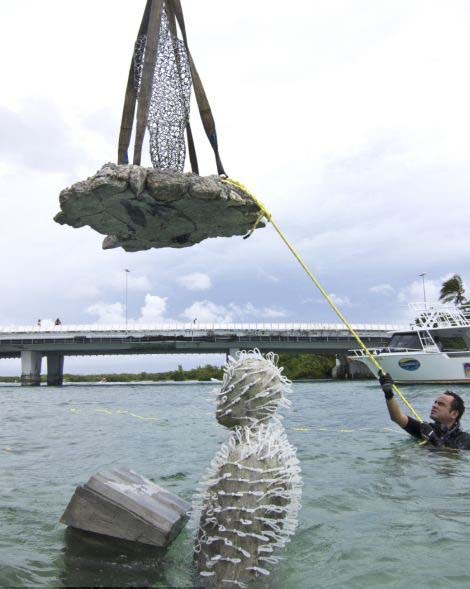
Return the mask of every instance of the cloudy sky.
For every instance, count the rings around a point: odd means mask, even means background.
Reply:
[[[210,100],[217,125],[222,158],[228,175],[245,183],[265,204],[350,322],[404,322],[406,301],[422,299],[421,273],[425,271],[427,296],[434,299],[444,278],[459,272],[470,287],[468,214],[470,177],[470,82],[467,74],[470,51],[470,3],[466,0],[329,0],[298,0],[291,11],[279,0],[183,0],[190,46]],[[74,229],[53,223],[61,189],[96,172],[104,162],[116,160],[118,130],[131,53],[145,1],[113,0],[2,0],[0,7],[0,48],[3,84],[0,99],[0,244],[2,252],[0,326],[31,324],[59,316],[64,323],[117,323],[124,319],[124,268],[129,268],[129,316],[133,322],[191,321],[337,322],[332,313],[271,227],[259,230],[247,241],[240,238],[208,240],[192,248],[155,250],[138,253],[101,249],[102,236],[88,228]],[[67,360],[67,370],[83,371],[103,369],[163,369],[197,364],[205,359],[170,357]],[[217,172],[195,108],[192,117],[203,175]],[[0,373],[18,372],[18,363],[1,362]]]

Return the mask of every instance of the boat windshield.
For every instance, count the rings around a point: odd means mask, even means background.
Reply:
[[[409,332],[411,333],[397,333],[393,335],[388,346],[390,348],[408,349],[421,350],[422,346],[417,333]]]
[[[431,334],[440,350],[445,352],[462,351],[468,351],[468,346],[465,340],[461,335],[455,334],[444,334],[441,332],[436,333],[438,334],[432,333]]]

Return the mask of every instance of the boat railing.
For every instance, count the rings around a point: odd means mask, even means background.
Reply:
[[[459,327],[470,327],[470,315],[461,308],[454,305],[446,305],[435,303],[428,303],[419,302],[415,303],[408,303],[415,317],[414,321],[411,325],[412,329],[433,329]]]
[[[394,348],[386,347],[379,348],[371,348],[367,350],[374,356],[378,356],[382,354],[397,353],[401,353],[410,354],[424,351],[418,348],[402,348],[392,347]],[[349,351],[349,355],[357,357],[363,357],[367,356],[367,352],[363,349],[354,349]]]
[[[423,350],[427,352],[439,352],[440,350],[436,343],[434,339],[431,335],[428,330],[424,329],[422,330],[418,330],[418,336],[420,340]]]
[[[466,319],[470,319],[470,303],[462,303],[459,307],[460,310],[463,315]]]

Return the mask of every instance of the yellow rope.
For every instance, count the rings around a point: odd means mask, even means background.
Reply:
[[[318,281],[289,242],[286,237],[273,219],[271,215],[262,202],[257,199],[244,185],[237,181],[227,178],[222,181],[241,190],[250,196],[259,208],[263,215],[273,226],[281,238],[307,274],[320,291],[338,317],[344,324],[377,369],[381,371],[385,372],[377,360],[370,352],[354,329],[349,323],[340,311],[331,298]],[[411,405],[404,396],[396,384],[393,384],[393,389],[419,422],[423,421]],[[258,217],[253,229],[258,225],[260,218]]]

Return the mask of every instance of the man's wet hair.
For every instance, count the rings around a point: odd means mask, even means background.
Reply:
[[[458,416],[458,420],[460,420],[463,415],[465,411],[465,408],[463,400],[459,395],[449,390],[444,392],[444,394],[452,397],[454,399],[452,400],[450,409],[458,411],[459,415]]]

